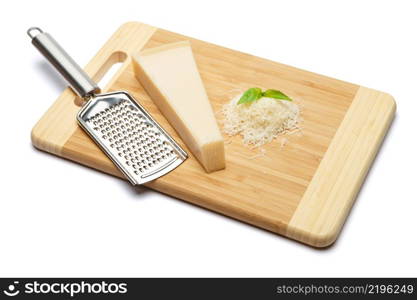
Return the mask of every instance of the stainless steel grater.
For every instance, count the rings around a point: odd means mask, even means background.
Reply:
[[[32,27],[27,32],[32,39],[32,43],[62,75],[68,82],[73,90],[86,101],[77,115],[78,123],[88,134],[92,139],[114,163],[129,180],[133,185],[142,184],[155,179],[173,170],[187,159],[187,154],[131,95],[124,91],[101,94],[98,86],[75,62],[59,45],[49,34],[36,27]]]

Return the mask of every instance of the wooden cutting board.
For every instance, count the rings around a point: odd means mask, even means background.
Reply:
[[[253,86],[278,89],[302,101],[302,135],[290,135],[286,145],[281,147],[283,140],[277,140],[264,147],[265,155],[257,155],[258,152],[243,145],[240,137],[229,138],[225,136],[227,168],[207,175],[192,154],[185,163],[169,174],[148,184],[150,188],[316,247],[323,247],[331,244],[336,239],[354,201],[360,187],[395,114],[395,103],[392,97],[385,93],[309,72],[232,50],[140,23],[130,22],[121,26],[84,69],[96,81],[100,80],[110,66],[117,62],[125,62],[104,91],[127,90],[140,101],[164,128],[187,150],[179,137],[154,105],[149,97],[133,75],[131,55],[143,49],[184,40],[190,41],[203,80],[221,128],[221,106],[239,92]],[[113,175],[123,177],[110,161],[77,125],[75,117],[81,101],[67,88],[34,127],[32,133],[32,142],[37,148]]]

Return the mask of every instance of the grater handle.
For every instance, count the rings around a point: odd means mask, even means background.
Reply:
[[[96,83],[92,80],[66,52],[53,38],[52,36],[44,32],[40,28],[32,27],[28,29],[27,33],[32,40],[32,43],[41,53],[59,72],[68,82],[72,89],[82,98],[89,98],[95,94],[100,93],[100,89]]]

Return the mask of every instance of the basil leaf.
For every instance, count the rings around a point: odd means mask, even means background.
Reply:
[[[280,91],[271,89],[269,89],[262,93],[263,98],[264,97],[265,97],[277,99],[282,100],[291,101],[293,100],[286,95]]]
[[[262,90],[259,88],[250,88],[242,95],[237,104],[251,103],[261,98],[263,93],[262,94]]]

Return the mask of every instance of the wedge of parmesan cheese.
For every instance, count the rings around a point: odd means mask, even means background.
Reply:
[[[216,120],[197,67],[189,42],[185,41],[165,45],[155,48],[145,50],[138,54],[133,56],[133,63],[135,75],[159,109],[178,133],[185,143],[207,172],[212,172],[225,168],[225,155],[223,138],[217,125]]]

